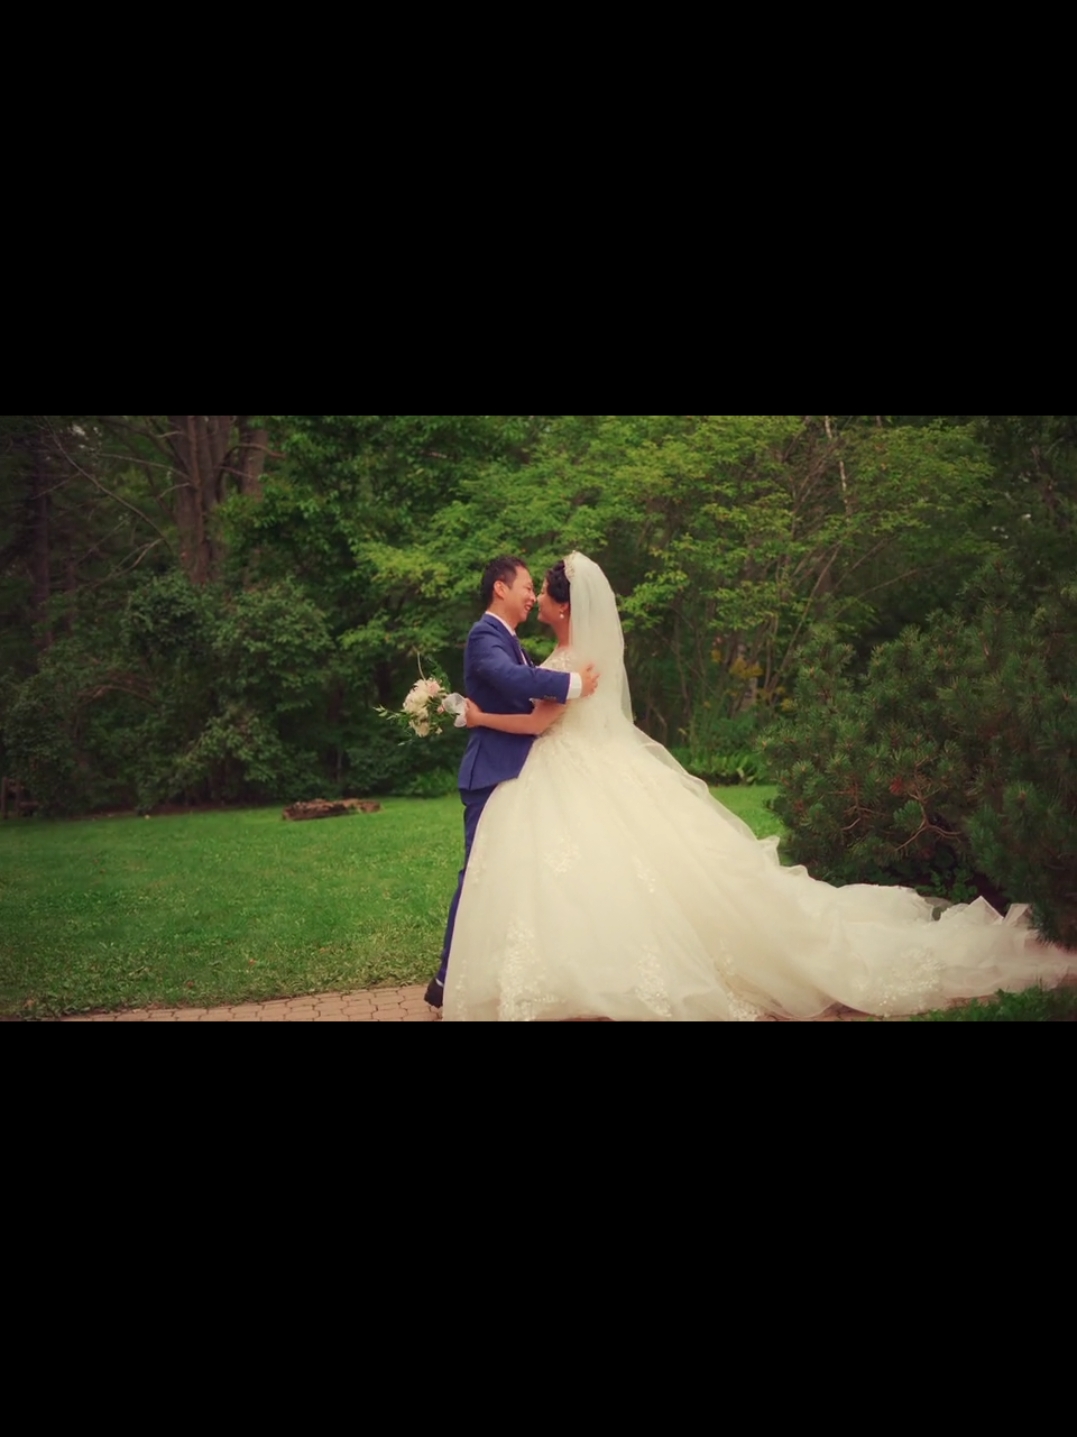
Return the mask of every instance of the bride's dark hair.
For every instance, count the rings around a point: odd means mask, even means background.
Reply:
[[[570,602],[571,585],[565,570],[565,563],[563,559],[547,571],[546,580],[549,595],[558,603],[566,604]]]

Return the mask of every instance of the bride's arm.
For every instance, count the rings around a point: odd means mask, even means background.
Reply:
[[[555,702],[545,701],[536,703],[532,713],[507,715],[486,713],[468,698],[466,712],[466,723],[469,728],[481,726],[509,733],[535,735],[543,733],[554,722],[565,713],[564,706]]]

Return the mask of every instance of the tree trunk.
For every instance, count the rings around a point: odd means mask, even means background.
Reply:
[[[73,634],[75,627],[79,583],[73,536],[69,531],[67,538],[65,561],[65,578],[64,587],[67,598],[66,604],[65,623],[68,634]]]
[[[38,648],[44,650],[51,646],[53,638],[49,621],[49,603],[51,595],[50,534],[50,472],[44,447],[39,444],[34,447],[32,500],[33,510],[32,583],[35,642]]]
[[[268,434],[266,428],[253,426],[249,417],[242,416],[238,418],[239,442],[236,467],[239,475],[240,491],[243,495],[260,498],[262,493],[261,480],[267,452]]]
[[[260,483],[265,459],[267,436],[264,429],[254,427],[249,416],[168,416],[170,428],[168,440],[178,473],[176,516],[180,539],[181,560],[188,577],[199,586],[216,577],[222,551],[213,534],[212,513],[229,492],[231,477],[241,493],[256,496],[261,493]],[[238,425],[238,442],[233,438]]]

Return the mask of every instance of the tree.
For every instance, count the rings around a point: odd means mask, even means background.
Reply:
[[[872,620],[889,587],[988,548],[965,522],[976,504],[985,461],[970,433],[950,427],[896,428],[869,422],[781,416],[630,417],[567,418],[547,424],[525,468],[495,461],[463,485],[463,493],[437,515],[427,534],[393,560],[405,572],[443,575],[438,598],[460,596],[450,576],[509,546],[543,564],[576,545],[600,559],[621,597],[633,690],[643,716],[668,741],[713,716],[736,714],[747,703],[779,700],[813,624],[826,617],[852,634]]]
[[[250,499],[259,497],[268,447],[268,432],[262,421],[251,416],[148,416],[139,418],[111,417],[103,421],[143,470],[159,515],[175,531],[180,566],[194,584],[202,585],[220,576],[224,548],[215,520],[216,510],[234,493]]]

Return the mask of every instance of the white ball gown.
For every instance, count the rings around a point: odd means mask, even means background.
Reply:
[[[832,886],[779,863],[777,838],[762,840],[630,722],[616,602],[598,566],[578,554],[571,557],[573,649],[556,651],[546,666],[572,670],[594,657],[603,676],[598,695],[569,704],[563,717],[534,742],[520,778],[498,786],[479,823],[457,915],[441,1014],[446,1021],[549,1021],[598,1016],[621,1021],[754,1021],[769,1016],[809,1019],[838,1005],[878,1016],[912,1015],[962,999],[1057,982],[1077,967],[1077,956],[1038,941],[1021,906],[1003,918],[984,901],[944,909],[908,889],[867,885]]]

